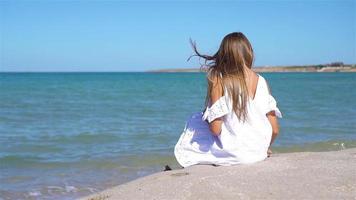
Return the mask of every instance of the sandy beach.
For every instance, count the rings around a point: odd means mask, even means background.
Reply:
[[[114,187],[93,195],[81,198],[85,200],[143,199],[356,199],[356,148],[346,150],[327,152],[307,152],[274,154],[269,158],[264,161],[258,163],[246,165],[224,166],[197,165],[183,169],[161,172],[132,181],[128,183]]]

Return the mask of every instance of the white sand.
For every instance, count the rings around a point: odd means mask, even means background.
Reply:
[[[206,165],[197,165],[185,169],[162,172],[141,178],[122,185],[117,186],[82,199],[104,200],[109,199],[115,200],[128,199],[140,200],[139,199],[205,199],[322,199],[356,199],[356,148],[347,150],[328,152],[308,152],[296,153],[276,154],[262,162],[248,165],[238,165],[226,167],[221,166],[217,167]]]

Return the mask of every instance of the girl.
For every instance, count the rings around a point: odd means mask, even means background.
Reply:
[[[276,100],[272,96],[267,82],[260,74],[256,74],[252,69],[254,58],[253,50],[250,43],[243,33],[239,32],[234,32],[225,36],[221,43],[219,50],[212,56],[200,54],[197,50],[195,43],[191,42],[194,51],[197,56],[204,59],[207,67],[207,76],[208,86],[206,98],[206,108],[204,112],[196,113],[192,115],[186,124],[183,132],[175,146],[174,154],[178,162],[181,166],[186,167],[197,164],[230,165],[236,164],[251,163],[262,161],[272,153],[269,149],[279,132],[279,128],[277,117],[282,118],[282,115],[276,104]]]

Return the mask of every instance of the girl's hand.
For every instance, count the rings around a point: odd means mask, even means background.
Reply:
[[[271,148],[268,148],[267,155],[269,158],[273,152],[272,152]]]

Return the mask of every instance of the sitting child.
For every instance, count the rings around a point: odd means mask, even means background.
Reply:
[[[254,56],[252,47],[245,35],[240,32],[236,32],[226,35],[221,43],[220,48],[214,56],[203,55],[198,52],[195,43],[191,43],[197,56],[205,59],[208,67],[207,74],[208,85],[205,111],[193,114],[188,121],[175,147],[174,152],[176,159],[181,166],[186,167],[197,164],[230,165],[248,163],[252,163],[264,160],[271,153],[270,147],[279,132],[279,128],[277,117],[281,118],[283,116],[277,106],[276,101],[272,95],[266,80],[259,74],[257,74],[251,69],[253,64]]]

